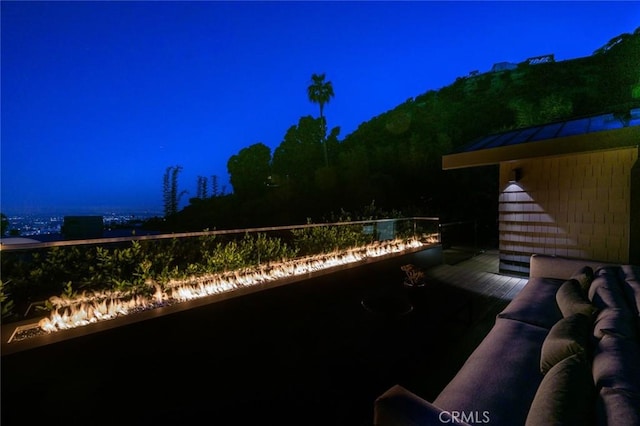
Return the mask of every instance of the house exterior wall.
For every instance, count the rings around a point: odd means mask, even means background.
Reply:
[[[632,179],[632,171],[638,168],[638,147],[509,162],[500,163],[499,227],[500,271],[506,273],[529,274],[529,256],[534,253],[611,262],[629,263],[632,237],[638,239],[636,224],[632,226],[631,207],[632,193],[638,194],[637,179]],[[517,182],[508,182],[514,168],[521,168],[521,179]]]

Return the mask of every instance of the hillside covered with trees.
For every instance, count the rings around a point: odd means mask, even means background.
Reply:
[[[172,206],[163,219],[150,221],[146,226],[174,231],[185,231],[296,224],[348,219],[422,215],[439,216],[444,221],[475,219],[490,224],[496,222],[498,186],[496,166],[449,171],[441,170],[441,157],[480,137],[490,134],[549,122],[602,113],[628,114],[630,108],[640,106],[640,27],[632,34],[623,34],[611,40],[588,57],[556,62],[552,56],[527,60],[506,69],[460,77],[448,86],[421,94],[361,124],[355,131],[341,139],[339,127],[327,127],[322,111],[334,95],[330,82],[322,75],[316,75],[308,89],[309,99],[320,106],[319,117],[305,116],[289,128],[275,151],[260,142],[244,148],[227,161],[233,192],[228,194],[201,189],[183,210],[175,211],[177,187],[169,185],[165,175],[165,206]]]

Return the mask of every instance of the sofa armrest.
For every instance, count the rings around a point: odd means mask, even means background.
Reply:
[[[399,385],[395,385],[376,399],[374,407],[374,420],[373,424],[376,426],[415,426],[450,425],[469,426],[468,424],[452,418],[457,413],[450,413],[441,409],[416,395]]]

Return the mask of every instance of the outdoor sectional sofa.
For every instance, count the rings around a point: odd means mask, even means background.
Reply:
[[[497,317],[492,329],[433,402],[426,401],[398,384],[377,398],[374,407],[374,422],[375,426],[398,425],[483,424],[512,426],[559,425],[640,425],[640,266],[617,265],[534,254],[531,258],[529,280],[521,291]]]

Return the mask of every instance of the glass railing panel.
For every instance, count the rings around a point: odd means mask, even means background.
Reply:
[[[402,218],[393,219],[314,224],[296,226],[210,231],[104,239],[65,241],[1,247],[2,273],[3,323],[40,317],[79,303],[92,303],[82,309],[108,319],[118,309],[124,312],[125,308],[113,307],[116,302],[134,304],[134,310],[205,295],[209,292],[224,292],[297,273],[310,273],[309,268],[328,268],[347,262],[357,262],[368,256],[393,255],[441,244],[438,218]],[[59,324],[49,328],[60,328]]]

